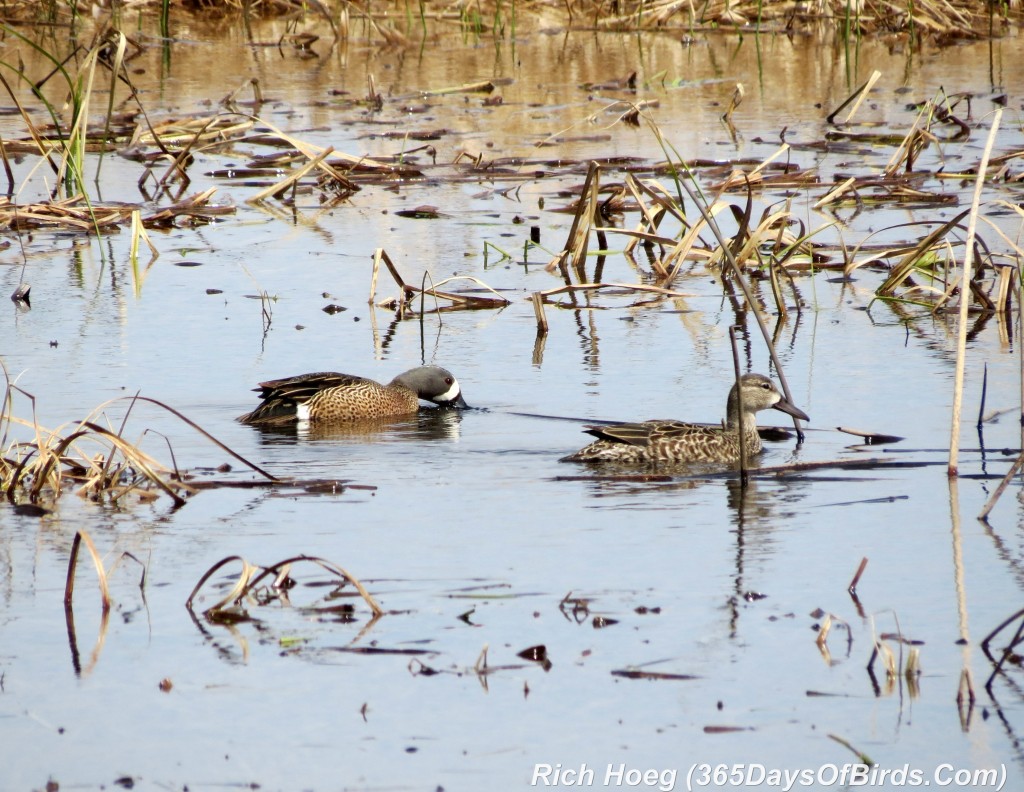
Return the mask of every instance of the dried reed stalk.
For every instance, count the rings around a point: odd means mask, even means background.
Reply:
[[[373,304],[380,264],[382,261],[401,291],[399,300],[387,300],[377,304],[378,307],[397,307],[401,315],[416,295],[431,296],[448,301],[452,304],[449,309],[487,309],[500,308],[509,305],[510,301],[498,294],[495,290],[473,276],[455,276],[441,281],[438,286],[456,280],[466,279],[473,282],[490,291],[495,297],[474,296],[441,291],[436,287],[427,288],[414,286],[405,282],[391,258],[384,249],[380,248],[374,252],[369,303]]]
[[[276,197],[283,193],[290,187],[295,186],[307,173],[320,166],[327,157],[334,152],[333,147],[327,147],[295,172],[279,182],[260,191],[246,200],[247,203],[256,203],[264,200],[270,196]]]
[[[594,227],[600,188],[600,164],[591,161],[570,230],[563,250],[545,267],[548,273],[560,268],[568,284],[570,282],[566,266],[570,262],[577,274],[578,279],[582,281],[584,277],[584,266],[588,248],[590,232]]]
[[[543,306],[544,300],[544,295],[540,292],[534,292],[531,297],[537,321],[538,335],[546,335],[549,329]]]
[[[383,615],[384,611],[362,583],[343,568],[332,562],[318,557],[303,555],[295,556],[276,563],[268,567],[262,567],[251,564],[241,556],[233,555],[220,560],[207,570],[196,584],[186,601],[186,607],[192,611],[195,598],[209,579],[224,566],[235,561],[241,562],[243,568],[228,593],[222,596],[211,606],[203,612],[208,615],[215,614],[230,605],[237,605],[247,596],[265,579],[269,576],[275,576],[275,585],[280,585],[281,577],[286,576],[291,566],[297,562],[310,562],[318,566],[352,584],[377,618]]]
[[[688,193],[717,239],[729,268],[733,275],[735,282],[739,284],[747,302],[752,308],[756,305],[752,292],[737,260],[709,209],[698,197],[688,180],[684,180],[680,183]],[[761,312],[756,309],[752,311],[772,360],[786,399],[793,402],[781,362]],[[804,439],[799,419],[794,417],[793,422],[799,440]]]
[[[829,124],[834,124],[836,116],[849,104],[854,103],[850,111],[841,123],[848,124],[856,113],[873,86],[878,80],[882,76],[880,71],[874,70],[867,80],[859,87],[833,112],[826,119]]]
[[[145,481],[164,492],[179,506],[186,502],[181,493],[189,494],[195,491],[176,470],[168,469],[122,436],[124,424],[117,433],[90,420],[111,404],[125,399],[155,404],[174,415],[246,466],[274,482],[278,480],[225,445],[178,411],[157,400],[140,396],[115,398],[95,408],[92,415],[79,423],[66,435],[41,427],[35,419],[28,421],[12,415],[11,404],[14,391],[24,394],[34,404],[34,397],[11,383],[8,378],[4,409],[0,416],[5,442],[10,425],[18,425],[33,429],[35,441],[13,443],[0,460],[0,481],[12,503],[16,492],[22,487],[32,502],[38,502],[45,487],[58,497],[66,480],[82,483],[81,494],[105,495],[115,502]],[[105,452],[94,456],[83,448],[86,442],[98,442]],[[128,484],[118,484],[128,472]],[[118,454],[125,461],[115,464]]]
[[[102,561],[88,532],[79,530],[75,535],[70,552],[64,598],[65,607],[70,608],[72,604],[78,556],[81,545],[84,541],[96,570],[101,596],[102,611],[105,615],[110,609],[111,605],[107,576],[103,566]]]
[[[957,476],[958,466],[959,436],[966,347],[968,300],[968,291],[972,276],[972,262],[977,220],[989,158],[997,136],[1003,110],[999,108],[994,113],[989,135],[978,168],[965,245],[959,319],[950,442],[950,450],[947,474],[951,477]]]

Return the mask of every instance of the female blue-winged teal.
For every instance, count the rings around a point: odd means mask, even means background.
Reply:
[[[298,421],[335,422],[371,418],[385,418],[416,413],[421,399],[443,406],[468,407],[462,396],[460,387],[455,377],[448,370],[435,366],[414,368],[398,376],[387,385],[365,378],[333,372],[312,373],[260,383],[257,389],[262,402],[255,410],[237,418],[244,423],[258,425],[280,425]]]
[[[639,423],[586,427],[585,431],[599,439],[579,451],[559,460],[565,462],[673,463],[690,462],[731,463],[739,461],[740,451],[737,424],[741,422],[748,456],[762,451],[762,444],[757,429],[756,412],[772,407],[806,421],[808,416],[785,399],[768,377],[758,374],[748,374],[741,377],[743,409],[742,423],[740,419],[736,384],[730,391],[727,403],[727,420],[724,426],[706,426],[667,420],[656,420]]]

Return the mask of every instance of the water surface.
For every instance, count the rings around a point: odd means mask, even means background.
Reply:
[[[628,296],[581,297],[579,310],[547,308],[550,334],[539,344],[529,293],[561,284],[543,249],[522,250],[533,225],[550,253],[562,247],[572,216],[552,210],[570,204],[590,158],[631,158],[647,168],[665,156],[649,126],[616,124],[620,99],[656,101],[651,117],[684,158],[766,158],[779,144],[823,141],[827,115],[875,68],[883,73],[863,117],[902,135],[916,116],[912,103],[946,93],[972,92],[971,139],[929,148],[919,167],[962,171],[978,161],[996,96],[1007,95],[999,152],[1021,150],[1022,51],[1017,37],[931,51],[866,41],[853,58],[831,40],[706,36],[684,44],[674,35],[524,33],[513,46],[442,31],[422,48],[388,49],[364,39],[306,54],[248,43],[239,32],[182,28],[165,52],[152,41],[131,67],[152,116],[207,114],[244,82],[256,77],[267,100],[257,115],[302,140],[357,155],[395,158],[421,144],[382,133],[442,129],[429,152],[408,155],[427,175],[409,183],[367,187],[334,207],[306,188],[291,206],[245,204],[257,188],[245,180],[203,175],[245,163],[268,148],[256,141],[196,156],[187,195],[212,186],[236,214],[209,225],[151,233],[161,255],[141,279],[132,276],[126,232],[95,239],[42,231],[23,238],[33,309],[8,311],[0,355],[47,427],[79,420],[105,400],[141,393],[177,408],[241,455],[297,486],[201,491],[176,511],[166,499],[107,508],[68,493],[42,518],[0,509],[3,788],[101,787],[129,778],[141,788],[388,789],[526,789],[539,765],[575,769],[656,771],[656,789],[701,764],[817,771],[858,761],[834,734],[885,769],[999,770],[1012,788],[1024,780],[1018,732],[1024,718],[1016,667],[984,690],[991,668],[978,643],[1017,608],[1023,587],[1020,484],[1011,484],[987,525],[974,519],[1020,448],[1018,329],[971,317],[960,480],[946,481],[956,322],[872,300],[884,273],[860,269],[849,283],[826,271],[795,276],[802,307],[780,322],[775,340],[796,403],[812,417],[805,440],[768,443],[761,465],[881,458],[904,464],[753,479],[745,491],[729,478],[614,481],[556,460],[586,443],[582,421],[672,417],[717,422],[732,375],[728,328],[738,320],[714,272],[696,263],[675,285],[687,294],[651,308]],[[269,378],[329,368],[385,380],[424,361],[451,367],[475,410],[402,422],[381,432],[264,433],[232,420],[256,404],[250,388]],[[184,602],[206,569],[229,554],[267,565],[302,553],[331,559],[362,579],[388,613],[376,621],[356,598],[351,616],[327,608],[325,575],[303,566],[289,603],[248,607],[256,621],[226,626],[191,617]],[[385,247],[409,282],[470,274],[509,297],[509,307],[401,321],[368,303],[374,249]],[[125,434],[155,455],[213,479],[259,480],[223,451],[154,405],[135,405]],[[892,147],[865,145],[837,152],[795,147],[788,155],[823,184],[789,192],[813,228],[836,218],[809,208],[838,173],[884,168]],[[71,537],[85,528],[109,564],[128,551],[146,568],[124,559],[111,579],[115,608],[104,626],[88,559],[81,560],[71,641],[62,600]],[[955,206],[845,210],[823,240],[851,245],[904,221],[951,217]],[[874,635],[899,632],[918,643],[922,673],[914,684],[869,665]],[[102,201],[143,203],[137,162],[114,155],[104,161],[96,190]],[[29,156],[16,167],[20,202],[40,199],[53,177]],[[748,314],[740,343],[743,366],[769,372],[768,354]],[[483,79],[496,80],[503,104],[485,106],[482,95],[421,93]],[[524,160],[497,176],[452,164],[459,153]],[[22,278],[22,247],[9,235],[0,282],[9,295]],[[862,447],[838,425],[904,437],[894,446]],[[733,140],[718,120],[739,82],[746,87]],[[604,264],[605,281],[645,280],[617,251]],[[987,367],[986,411],[1006,410],[979,435],[973,424]],[[369,74],[386,100],[378,113],[347,101],[366,94]],[[639,91],[580,88],[638,72]],[[955,194],[964,208],[969,185],[929,178],[927,189]],[[418,221],[394,213],[426,203],[445,217]],[[958,711],[956,693],[966,672],[979,699]],[[310,480],[349,482],[332,494],[306,492]],[[825,612],[834,622],[825,652],[814,643]],[[377,282],[377,301],[399,293],[385,272]],[[755,197],[756,213],[786,196],[770,190]],[[885,242],[921,238],[915,228],[884,232]],[[863,557],[869,562],[853,599],[846,589]],[[543,644],[550,668],[517,653]],[[24,134],[17,118],[3,118],[4,140]],[[256,41],[276,42],[282,27],[257,27]],[[1020,220],[989,213],[1013,239]],[[272,296],[269,327],[261,315],[260,291]],[[124,401],[106,410],[112,423],[124,415]],[[1019,195],[993,186],[990,198]]]

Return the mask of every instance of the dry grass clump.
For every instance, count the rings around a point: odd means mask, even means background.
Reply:
[[[912,4],[898,4],[861,0],[852,3],[845,0],[815,0],[811,3],[795,0],[766,3],[759,0],[707,0],[701,3],[685,3],[678,0],[658,0],[654,3],[634,1],[617,4],[618,13],[611,13],[594,3],[593,20],[600,27],[623,29],[681,26],[696,29],[732,27],[748,30],[788,31],[818,23],[840,24],[851,35],[903,32],[947,42],[989,34],[1013,15],[1019,15],[1019,3],[995,5],[963,0],[925,0]]]
[[[376,303],[377,307],[383,307],[395,310],[400,318],[417,314],[421,317],[428,313],[441,313],[456,310],[496,309],[506,307],[511,302],[478,279],[468,276],[453,276],[427,289],[426,284],[429,275],[425,272],[422,278],[423,285],[419,287],[406,283],[388,254],[382,247],[374,252],[369,304],[374,304],[376,286],[380,271],[380,264],[384,264],[401,291],[400,296]],[[481,290],[489,291],[494,297],[481,296],[464,291],[456,292],[440,291],[439,287],[455,280],[465,280],[474,283]],[[416,296],[420,296],[420,310],[416,312],[414,303]],[[426,297],[433,298],[434,306],[432,310],[427,307]]]
[[[0,362],[6,385],[3,402],[0,406],[0,490],[11,503],[53,503],[65,490],[73,488],[79,496],[110,504],[123,503],[130,493],[142,500],[153,500],[164,494],[171,498],[176,507],[184,505],[186,497],[197,491],[173,462],[166,466],[141,448],[142,440],[150,431],[146,429],[135,443],[124,437],[131,412],[137,402],[149,402],[172,414],[201,433],[216,445],[269,480],[274,478],[229,449],[176,410],[155,400],[139,396],[114,399],[97,407],[82,421],[52,429],[42,427],[35,418],[35,397],[12,382]],[[129,401],[128,411],[117,428],[111,426],[103,411],[113,403]],[[33,417],[30,421],[20,418],[14,412],[15,398],[29,400]]]
[[[112,0],[107,10],[88,0],[0,0],[0,22],[27,24],[74,24],[79,20],[109,14],[117,18],[151,15],[166,29],[169,19],[184,15],[230,21],[236,17],[312,17],[327,20],[335,37],[346,38],[353,23],[366,22],[361,28],[383,38],[388,45],[401,45],[417,38],[413,31],[428,20],[456,23],[476,33],[505,37],[539,19],[546,25],[562,24],[571,29],[637,30],[646,29],[699,31],[721,29],[787,33],[820,25],[840,26],[847,36],[899,33],[940,43],[952,43],[961,39],[997,35],[1020,16],[1020,0],[1000,3],[983,3],[976,0],[918,0],[911,4],[886,3],[875,0],[780,0],[768,4],[760,0],[704,0],[698,3],[675,0],[630,0],[610,4],[601,0],[550,0],[453,2],[422,2],[411,11],[407,2],[354,3],[347,0],[171,0],[165,5],[164,0]]]
[[[726,294],[739,310],[763,311],[762,300],[752,301],[743,281],[769,283],[775,308],[780,317],[802,305],[793,275],[824,269],[841,270],[848,280],[861,268],[880,270],[887,276],[876,292],[878,299],[940,311],[959,304],[960,278],[968,220],[976,213],[986,233],[976,235],[971,243],[977,262],[964,298],[974,312],[1006,316],[1016,289],[1016,264],[1024,258],[1024,249],[986,213],[1017,215],[1024,223],[1024,211],[1008,200],[989,201],[979,212],[966,209],[947,220],[925,219],[879,230],[851,245],[841,238],[846,225],[836,212],[882,206],[925,208],[957,204],[958,194],[934,190],[934,185],[976,179],[977,167],[970,163],[958,173],[939,160],[940,172],[928,169],[923,156],[945,144],[966,142],[968,126],[960,116],[963,97],[942,95],[923,103],[911,127],[903,133],[858,132],[853,119],[856,106],[841,123],[832,119],[865,93],[866,83],[828,118],[836,127],[829,140],[854,140],[892,156],[882,168],[866,163],[862,173],[836,173],[832,184],[823,182],[815,168],[804,172],[792,161],[788,143],[761,161],[710,162],[680,159],[649,113],[639,113],[663,146],[667,159],[648,170],[654,178],[642,178],[635,164],[620,183],[601,185],[604,169],[594,161],[571,209],[576,214],[563,247],[551,260],[547,270],[560,273],[565,285],[533,295],[541,333],[547,329],[542,307],[556,294],[569,295],[560,307],[600,307],[577,300],[577,295],[611,289],[639,291],[643,304],[678,297],[681,277],[710,270],[720,274]],[[641,276],[641,283],[633,286],[603,282],[605,256],[622,236],[628,237],[622,252]],[[992,159],[1000,166],[986,175],[985,184],[995,188],[1019,181],[1010,163],[1020,161],[1020,151]],[[755,207],[766,191],[791,193],[797,189],[809,196],[821,224],[808,225],[809,215],[786,197]],[[908,242],[880,246],[873,241],[878,233],[891,236],[896,227],[904,229]],[[614,214],[638,213],[640,222],[630,230],[615,226]],[[734,193],[746,193],[746,202],[734,200]],[[586,262],[594,260],[593,275],[587,274]],[[787,300],[783,287],[788,287],[795,299]],[[730,229],[724,236],[719,223]]]
[[[25,24],[30,23],[68,23],[80,18],[89,18],[98,14],[108,13],[137,15],[142,14],[158,15],[163,12],[164,0],[112,0],[101,5],[92,0],[0,0],[0,22]],[[183,12],[206,16],[236,16],[244,12],[257,16],[276,16],[306,12],[313,5],[319,5],[316,0],[253,0],[169,0],[170,13]]]
[[[374,619],[383,615],[384,611],[362,583],[343,568],[326,559],[304,555],[289,558],[266,567],[257,566],[238,555],[223,558],[207,570],[196,584],[185,603],[190,612],[198,596],[210,579],[226,565],[237,563],[241,565],[238,576],[228,588],[227,593],[218,593],[216,601],[202,612],[209,620],[236,621],[246,618],[243,605],[264,606],[272,602],[288,604],[288,591],[298,585],[292,574],[295,564],[311,564],[327,572],[338,585],[328,600],[339,597],[337,590],[350,583],[362,599],[370,607]]]
[[[141,206],[122,203],[109,204],[90,203],[86,195],[78,194],[66,199],[17,204],[8,197],[0,196],[0,229],[9,229],[16,232],[46,229],[65,232],[106,233],[113,231],[130,222],[134,212],[141,211]],[[140,218],[144,228],[165,228],[175,226],[196,226],[208,223],[219,217],[234,213],[235,207],[228,205],[220,205],[210,202],[215,190],[211,189],[189,197]]]
[[[556,294],[568,294],[572,303],[562,307],[578,307],[575,294],[606,289],[635,291],[644,304],[682,296],[675,284],[695,263],[721,273],[724,288],[730,294],[741,270],[771,283],[777,310],[784,316],[788,309],[780,287],[791,272],[826,265],[825,257],[818,254],[810,239],[826,227],[808,231],[785,203],[766,206],[758,218],[753,215],[753,188],[760,183],[756,177],[768,164],[768,159],[747,172],[736,169],[717,189],[718,197],[709,200],[699,197],[700,212],[686,211],[681,195],[694,173],[686,162],[676,162],[664,169],[675,177],[675,183],[667,186],[657,179],[641,180],[629,173],[617,193],[633,202],[628,208],[639,211],[641,221],[632,231],[598,223],[608,222],[607,208],[612,199],[601,199],[601,167],[592,162],[564,248],[548,263],[548,271],[560,273],[565,285],[538,293],[534,298],[539,324],[545,323],[540,314],[542,305]],[[603,256],[611,236],[628,237],[623,253],[638,270],[642,267],[635,256],[642,253],[642,260],[650,269],[649,283],[630,285],[602,281]],[[715,215],[731,216],[738,226],[729,239],[721,238]],[[591,235],[596,236],[600,248],[592,277],[586,271]],[[721,193],[745,183],[746,203],[733,203]],[[660,229],[667,219],[678,225],[679,234],[669,234]]]
[[[346,173],[353,172],[356,178],[385,179],[397,170],[393,166],[335,152],[295,138],[255,115],[263,101],[258,80],[248,81],[223,99],[215,111],[166,118],[151,117],[142,103],[128,66],[137,48],[127,36],[107,22],[88,45],[77,45],[70,55],[50,51],[47,46],[9,26],[0,26],[18,48],[32,49],[54,67],[48,74],[30,76],[10,62],[0,59],[0,82],[24,123],[25,137],[5,139],[0,146],[0,159],[9,196],[24,186],[15,184],[11,155],[38,155],[40,162],[29,174],[42,173],[53,203],[18,206],[8,201],[0,218],[10,227],[36,227],[53,225],[100,233],[128,220],[139,205],[99,205],[92,203],[90,171],[100,172],[104,157],[113,151],[142,165],[138,186],[145,198],[154,202],[166,196],[179,202],[141,220],[142,227],[166,226],[185,214],[191,222],[203,222],[233,209],[210,205],[211,190],[193,198],[181,199],[191,182],[189,171],[199,157],[236,156],[239,145],[272,147],[273,155],[255,156],[245,169],[247,177],[264,177],[267,186],[248,200],[255,202],[293,197],[301,179],[313,175],[323,204],[342,202],[359,189]],[[251,90],[253,98],[244,112],[239,107],[238,94]],[[30,84],[34,105],[23,102],[22,82]],[[109,89],[106,106],[96,107],[102,85]],[[48,93],[65,97],[61,107],[46,98]],[[114,113],[115,98],[128,107]],[[49,122],[38,121],[38,110]]]
[[[185,504],[185,496],[193,491],[176,470],[168,468],[122,437],[119,432],[87,420],[53,430],[42,427],[34,420],[25,422],[6,409],[0,415],[2,451],[0,458],[0,485],[10,502],[52,503],[67,489],[73,487],[80,496],[117,504],[133,491],[145,499],[156,498],[161,491],[169,495],[177,505]],[[15,426],[29,427],[34,437],[29,440],[10,439],[8,433]],[[13,391],[17,391],[34,402],[34,397],[9,384],[7,407]]]

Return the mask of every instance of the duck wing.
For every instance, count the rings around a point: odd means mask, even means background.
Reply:
[[[286,400],[295,404],[304,403],[321,391],[337,387],[349,387],[373,381],[363,377],[333,372],[317,372],[262,382],[253,390],[258,392],[261,400]]]
[[[602,440],[640,446],[648,446],[656,442],[662,442],[666,439],[699,433],[710,427],[705,427],[672,420],[652,420],[644,422],[585,427],[584,431]]]
[[[289,424],[297,419],[297,406],[307,402],[320,392],[337,387],[350,387],[367,383],[377,384],[366,378],[334,372],[317,372],[261,382],[254,390],[259,393],[260,405],[254,410],[238,418],[242,423],[255,424]]]

